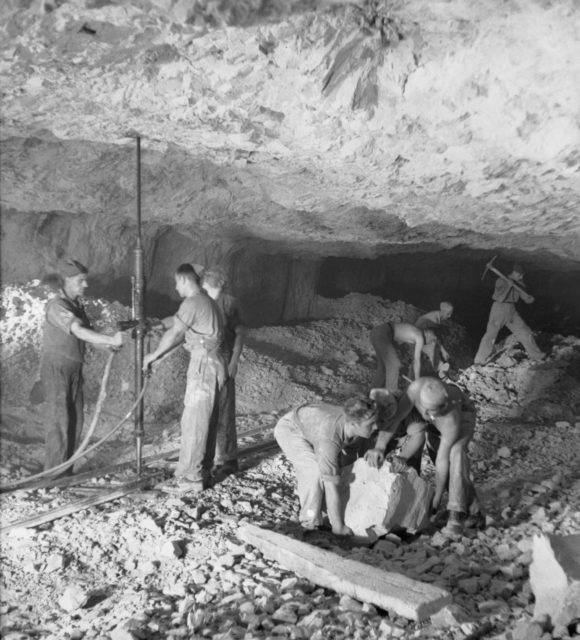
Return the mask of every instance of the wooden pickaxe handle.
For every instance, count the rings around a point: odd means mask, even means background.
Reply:
[[[503,274],[496,268],[492,266],[492,261],[486,265],[486,271],[484,272],[491,271],[497,275],[501,278],[506,281],[522,294],[527,295],[531,295],[523,287],[519,285],[512,279],[508,277]]]

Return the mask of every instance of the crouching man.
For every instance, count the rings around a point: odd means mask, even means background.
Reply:
[[[324,403],[302,405],[282,417],[276,425],[274,434],[279,446],[293,465],[296,476],[300,510],[299,520],[304,529],[315,529],[323,524],[322,511],[324,498],[332,532],[337,535],[351,535],[352,531],[344,524],[344,510],[339,491],[342,463],[341,458],[344,449],[353,447],[363,439],[368,439],[376,429],[379,418],[379,405],[384,403],[388,415],[393,416],[397,402],[382,389],[372,389],[370,397],[362,396],[351,397],[343,407]]]
[[[452,536],[461,535],[464,526],[481,526],[485,521],[476,491],[471,478],[467,448],[475,429],[475,407],[457,386],[445,384],[433,377],[422,377],[411,383],[399,401],[397,410],[392,419],[387,421],[385,430],[379,432],[375,447],[364,455],[369,466],[377,467],[381,465],[392,438],[396,436],[402,422],[414,413],[416,417],[407,426],[407,438],[398,457],[394,461],[396,469],[403,470],[406,465],[413,466],[419,471],[422,451],[426,443],[435,467],[435,492],[432,505],[433,514],[439,509],[444,492],[448,488],[448,522],[443,532]]]

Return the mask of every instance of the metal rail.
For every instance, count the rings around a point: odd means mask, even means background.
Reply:
[[[38,526],[75,513],[93,506],[118,499],[146,486],[149,481],[163,472],[157,471],[147,477],[126,483],[120,487],[103,494],[86,498],[21,520],[11,522],[4,526],[0,527],[0,535],[16,528],[28,528]],[[274,439],[269,441],[241,449],[238,453],[239,458],[247,457],[274,447],[277,443]],[[154,456],[152,458],[159,459],[179,452],[178,451]],[[93,475],[102,475],[102,470]]]

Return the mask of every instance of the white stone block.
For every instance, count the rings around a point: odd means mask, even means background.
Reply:
[[[533,542],[533,560],[530,566],[530,579],[531,587],[535,597],[534,617],[539,618],[545,615],[549,615],[554,625],[569,625],[573,619],[580,617],[580,534],[566,536],[550,535],[535,536]]]
[[[380,469],[370,467],[362,458],[343,470],[341,485],[341,491],[345,506],[345,522],[357,536],[375,539],[398,527],[415,532],[425,527],[429,521],[429,507],[432,499],[433,487],[419,477],[415,470],[409,469],[402,473],[392,473],[390,463],[384,463]]]

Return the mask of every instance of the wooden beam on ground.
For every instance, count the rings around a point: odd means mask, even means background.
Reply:
[[[426,619],[453,601],[451,594],[438,587],[405,577],[401,574],[385,571],[363,563],[341,557],[334,553],[294,539],[284,535],[249,524],[245,524],[238,529],[238,537],[261,551],[265,556],[317,584],[349,596],[360,601],[369,603],[409,619],[419,621]]]
[[[140,488],[146,486],[151,480],[151,476],[138,481],[129,483],[118,489],[100,495],[88,497],[56,509],[22,520],[9,523],[6,526],[0,527],[0,534],[3,534],[13,529],[20,528],[29,528],[41,525],[66,516],[71,515],[79,511],[120,498],[135,491]]]

